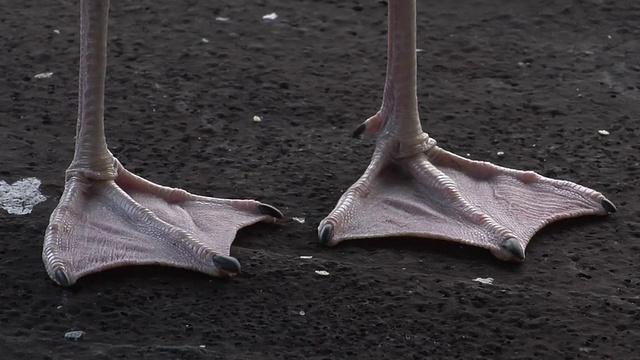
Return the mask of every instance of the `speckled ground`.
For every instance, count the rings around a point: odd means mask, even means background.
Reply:
[[[367,165],[374,141],[350,139],[351,130],[380,107],[386,59],[386,4],[374,1],[250,0],[220,1],[113,1],[110,22],[106,126],[110,148],[129,169],[156,182],[218,197],[253,198],[278,206],[289,217],[305,218],[304,224],[290,219],[277,225],[258,225],[241,231],[231,252],[242,262],[244,274],[228,282],[185,271],[150,267],[122,269],[88,277],[69,291],[50,282],[41,263],[42,235],[63,188],[63,173],[71,159],[77,105],[78,1],[23,0],[5,3],[0,14],[0,179],[9,182],[37,176],[48,200],[23,217],[0,211],[0,346],[3,359],[385,359],[632,359],[640,343],[640,205],[640,127],[640,50],[640,6],[634,1],[572,0],[420,1],[418,27],[420,108],[425,128],[448,151],[573,181],[602,191],[620,210],[609,218],[585,218],[557,223],[542,230],[529,245],[527,261],[520,266],[501,263],[485,251],[437,241],[402,239],[350,242],[329,250],[316,244],[316,226]],[[70,330],[83,330],[86,336],[76,343],[63,337]],[[50,79],[34,79],[35,73],[54,72]],[[478,277],[495,279],[492,285],[475,282]],[[278,13],[277,20],[262,20],[263,14]],[[318,276],[316,270],[328,271],[330,276]]]

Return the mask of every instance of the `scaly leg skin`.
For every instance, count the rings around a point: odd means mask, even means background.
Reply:
[[[161,186],[137,176],[126,170],[108,150],[104,134],[104,92],[105,86],[108,0],[81,0],[81,49],[79,83],[79,110],[74,158],[66,173],[65,189],[58,205],[51,215],[43,246],[43,259],[48,275],[59,285],[70,286],[85,275],[121,266],[151,264],[184,268],[219,277],[232,277],[240,271],[240,263],[229,255],[230,247],[239,228],[262,221],[274,222],[276,218],[282,218],[281,212],[269,205],[250,200],[230,200],[193,195],[183,190]]]
[[[381,110],[357,128],[353,137],[361,135],[377,136],[376,147],[370,164],[360,179],[345,192],[332,212],[319,224],[318,233],[321,244],[332,246],[349,239],[400,236],[410,236],[448,240],[489,249],[498,259],[509,261],[522,261],[525,257],[525,249],[531,238],[540,228],[556,220],[587,215],[606,215],[616,211],[616,207],[600,193],[571,182],[547,178],[530,171],[521,171],[497,166],[487,162],[472,161],[441,149],[422,129],[419,121],[416,91],[416,13],[415,0],[390,0],[389,13],[387,76]]]

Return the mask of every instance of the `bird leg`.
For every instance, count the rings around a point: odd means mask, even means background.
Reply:
[[[470,160],[439,148],[436,141],[423,132],[418,116],[416,88],[416,13],[415,0],[389,0],[388,11],[388,49],[387,72],[381,110],[357,128],[353,136],[365,135],[376,136],[376,147],[370,164],[358,181],[345,192],[331,213],[319,224],[318,233],[321,244],[332,246],[349,239],[400,236],[410,236],[448,240],[489,249],[499,260],[520,261],[525,258],[525,249],[531,238],[540,228],[556,220],[586,215],[606,215],[616,211],[615,206],[600,193],[571,182],[547,178],[530,171],[521,171],[498,166],[490,163]]]
[[[81,42],[79,76],[79,106],[74,159],[66,172],[65,188],[59,203],[51,215],[43,246],[43,260],[48,274],[57,284],[70,286],[85,275],[121,266],[151,264],[184,268],[220,277],[232,277],[240,271],[240,263],[229,255],[230,247],[239,228],[262,221],[271,222],[283,216],[275,207],[251,200],[230,200],[193,195],[184,190],[161,186],[146,180],[126,170],[107,148],[104,131],[104,99],[105,89],[108,0],[81,0],[80,30]]]

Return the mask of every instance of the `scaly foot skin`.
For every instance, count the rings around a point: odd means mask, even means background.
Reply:
[[[80,172],[68,172],[68,179],[58,207],[53,211],[45,237],[43,256],[48,275],[60,285],[69,286],[85,275],[121,266],[151,264],[183,268],[218,277],[231,277],[240,272],[240,263],[228,254],[238,229],[261,221],[272,222],[283,215],[274,207],[251,200],[236,200],[220,199],[194,195],[182,190],[160,186],[135,175],[125,169],[114,158],[117,175],[114,180],[93,179]]]
[[[76,138],[75,156],[66,174],[65,190],[58,205],[52,214],[46,231],[43,249],[43,259],[48,275],[61,286],[70,286],[85,275],[122,266],[151,264],[184,268],[219,277],[232,277],[240,271],[240,263],[228,254],[238,229],[259,222],[272,222],[283,216],[275,207],[251,200],[230,200],[193,195],[183,190],[161,186],[137,176],[126,170],[108,150],[104,136],[104,85],[106,66],[106,37],[109,0],[81,0],[81,15],[80,105]]]
[[[448,240],[489,249],[498,259],[509,261],[524,261],[526,247],[533,235],[542,227],[556,220],[587,215],[606,215],[616,211],[616,207],[600,193],[571,182],[547,178],[530,171],[519,171],[461,157],[439,148],[434,140],[422,131],[418,116],[416,92],[415,1],[391,0],[389,4],[389,43],[387,73],[382,108],[377,114],[368,119],[355,130],[354,137],[365,135],[377,137],[376,146],[371,162],[361,178],[345,192],[332,212],[319,224],[318,233],[321,244],[332,246],[349,239],[401,236],[410,236]]]

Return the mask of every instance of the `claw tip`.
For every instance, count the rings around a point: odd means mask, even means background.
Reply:
[[[281,219],[285,216],[278,209],[270,205],[261,203],[258,206],[258,211],[263,214],[271,216],[278,219]]]
[[[509,238],[502,243],[502,247],[508,251],[514,256],[521,261],[525,259],[525,253],[523,248],[520,244],[516,238]]]
[[[601,204],[605,210],[609,213],[613,213],[617,212],[617,209],[615,205],[609,200],[605,198],[603,198],[601,202]]]
[[[228,273],[236,274],[240,272],[241,266],[237,259],[229,256],[219,255],[214,255],[212,259],[213,263],[220,269]]]
[[[55,280],[58,284],[62,286],[67,287],[71,286],[70,280],[63,269],[56,269],[54,273]]]
[[[363,123],[356,128],[352,134],[352,137],[355,138],[359,138],[364,132],[366,128],[366,125]]]
[[[319,235],[319,240],[321,244],[325,245],[329,245],[330,240],[333,236],[333,231],[334,229],[332,224],[324,224],[320,230]]]

